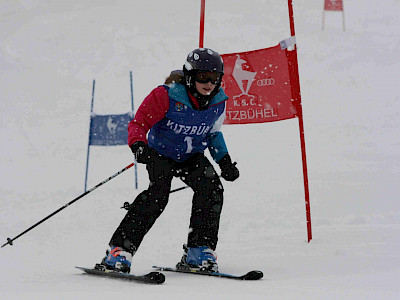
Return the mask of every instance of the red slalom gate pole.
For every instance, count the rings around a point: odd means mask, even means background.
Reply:
[[[308,242],[310,242],[312,238],[311,216],[310,209],[310,201],[309,192],[308,175],[306,157],[306,151],[304,131],[303,116],[301,100],[300,92],[299,93],[295,102],[299,104],[295,107],[297,108],[297,115],[299,123],[300,139],[302,156],[303,174],[304,183],[305,199],[306,212],[307,228]],[[289,16],[291,36],[295,38],[295,30],[293,12],[292,0],[288,0]],[[298,91],[300,91],[299,81],[298,63],[297,56],[297,49],[295,43],[294,48],[294,64],[296,76],[297,80],[296,80],[298,87]]]
[[[201,4],[200,19],[200,27],[199,44],[199,48],[203,48],[204,42],[204,32],[205,14],[205,0],[201,0]]]

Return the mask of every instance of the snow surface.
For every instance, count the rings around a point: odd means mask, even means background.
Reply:
[[[135,190],[132,169],[88,195],[0,251],[0,299],[11,299],[335,299],[400,299],[400,203],[398,194],[400,177],[400,98],[399,94],[400,0],[367,1],[361,0],[344,1],[346,30],[342,31],[342,13],[326,13],[325,28],[322,32],[322,0],[293,0],[304,116],[310,188],[313,240],[307,244],[303,183],[297,119],[265,124],[224,126],[223,130],[232,156],[241,171],[241,178],[233,183],[225,183],[226,194],[218,248],[220,270],[241,274],[253,268],[264,271],[264,280],[256,282],[243,282],[167,273],[164,285],[155,286],[89,277],[81,274],[74,266],[92,266],[102,258],[110,237],[125,213],[119,207],[147,186],[145,167],[139,166],[139,191]],[[174,69],[180,69],[188,52],[198,46],[200,0],[140,1],[86,1],[2,0],[0,4],[0,162],[1,174],[0,197],[0,238],[2,244],[82,193],[84,182],[92,80],[96,78],[95,113],[124,113],[130,110],[129,72],[133,70],[135,106]],[[219,0],[206,2],[205,45],[222,53],[251,50],[273,46],[290,35],[286,1],[258,0]],[[181,248],[186,239],[192,192],[185,190],[171,195],[169,206],[146,237],[133,262],[134,273],[150,272],[152,264],[174,265],[181,256]],[[133,157],[127,147],[118,146],[113,148],[91,147],[89,188],[131,163]],[[183,185],[176,178],[174,188]]]

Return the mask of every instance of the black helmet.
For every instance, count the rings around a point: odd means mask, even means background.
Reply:
[[[185,78],[185,83],[188,90],[199,102],[202,107],[206,108],[211,100],[218,92],[220,88],[222,77],[224,74],[224,66],[223,61],[219,53],[211,49],[207,48],[197,48],[189,53],[185,62],[183,66],[183,70]],[[215,88],[210,95],[204,96],[197,92],[195,85],[195,79],[198,71],[218,72],[219,76],[219,80]]]
[[[217,72],[223,75],[224,73],[224,66],[223,61],[219,53],[211,49],[207,48],[198,48],[189,53],[183,67],[183,70],[185,73],[194,70]]]

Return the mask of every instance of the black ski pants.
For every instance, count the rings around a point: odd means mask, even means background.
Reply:
[[[190,222],[190,227],[187,244],[190,247],[207,246],[214,250],[217,244],[220,218],[223,202],[223,189],[222,184],[213,166],[204,154],[195,154],[190,158],[183,162],[177,162],[165,157],[161,157],[146,166],[148,172],[150,183],[148,189],[139,194],[131,205],[126,215],[113,235],[110,242],[110,246],[118,246],[123,248],[132,253],[136,252],[144,237],[164,210],[168,202],[171,185],[172,177],[178,177],[194,191],[192,202],[192,208]]]

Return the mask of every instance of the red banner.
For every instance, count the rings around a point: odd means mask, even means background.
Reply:
[[[229,97],[227,103],[225,124],[241,124],[271,122],[276,121],[293,118],[297,115],[293,101],[296,99],[296,81],[293,77],[293,72],[290,71],[291,66],[290,59],[290,51],[282,50],[280,44],[274,47],[258,50],[246,52],[227,54],[222,55],[225,72],[222,85],[226,93]]]
[[[343,11],[343,0],[325,0],[324,10],[329,11]]]

